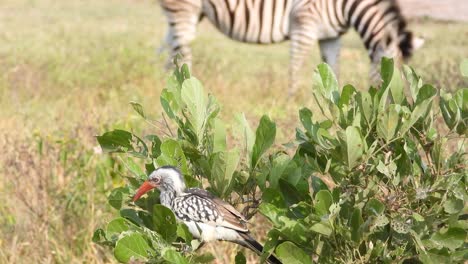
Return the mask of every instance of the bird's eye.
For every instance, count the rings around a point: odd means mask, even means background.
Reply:
[[[160,182],[160,178],[156,178],[152,181],[154,181],[154,183],[159,184]]]

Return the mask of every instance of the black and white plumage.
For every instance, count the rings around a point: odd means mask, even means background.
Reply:
[[[219,240],[234,242],[250,249],[258,254],[262,254],[263,246],[250,236],[249,231],[246,225],[247,221],[242,214],[237,211],[234,207],[208,192],[202,189],[196,188],[192,188],[186,189],[183,177],[177,168],[170,166],[164,166],[157,169],[151,173],[147,181],[143,183],[134,196],[133,201],[137,200],[144,194],[154,188],[160,189],[160,200],[163,205],[171,209],[178,220],[184,222],[193,236],[203,242]],[[270,263],[282,263],[275,257],[271,254],[267,261]]]
[[[185,63],[191,65],[192,55],[189,45],[196,35],[196,26],[203,17],[207,17],[210,22],[225,35],[237,41],[248,43],[270,44],[290,39],[290,43],[289,88],[292,93],[297,87],[297,74],[309,52],[318,40],[323,60],[328,63],[337,75],[339,67],[340,36],[350,28],[354,28],[359,34],[369,54],[371,61],[371,79],[375,81],[379,78],[378,67],[382,56],[410,58],[412,51],[422,45],[423,40],[419,38],[414,38],[411,32],[407,30],[405,21],[395,0],[159,0],[168,21],[168,30],[165,41],[170,50],[171,55],[167,65],[171,65],[172,59],[176,54],[181,54]]]

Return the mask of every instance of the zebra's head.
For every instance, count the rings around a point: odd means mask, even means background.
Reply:
[[[391,0],[386,3],[391,5],[384,5],[381,11],[381,19],[383,26],[378,30],[378,26],[372,28],[373,31],[367,43],[371,44],[367,46],[373,66],[371,72],[371,79],[374,80],[380,79],[378,72],[379,65],[382,57],[389,57],[394,58],[398,63],[406,62],[413,55],[414,51],[420,48],[424,43],[424,39],[416,36],[407,27],[406,22],[396,2]],[[383,0],[380,4],[385,4]]]
[[[417,37],[410,31],[406,27],[406,25],[403,20],[395,21],[395,25],[393,29],[389,29],[377,42],[374,49],[369,50],[370,55],[371,59],[374,63],[379,63],[382,57],[391,57],[396,59],[400,61],[402,60],[405,62],[413,55],[414,51],[418,49],[423,45],[425,40],[423,38]]]
[[[412,32],[408,31],[401,32],[398,40],[399,42],[399,48],[401,56],[405,61],[409,59],[412,55],[415,50],[419,49],[423,45],[425,41],[424,38],[419,37],[415,36]]]

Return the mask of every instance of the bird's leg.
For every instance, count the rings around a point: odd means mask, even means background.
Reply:
[[[242,215],[248,220],[252,218],[256,213],[260,203],[260,200],[257,200],[254,198],[255,199],[248,201],[252,203],[250,204],[248,204],[242,211]],[[252,208],[252,212],[251,210]]]
[[[205,247],[206,242],[205,241],[201,241],[198,247],[197,246],[197,250],[201,249],[204,245]]]
[[[186,243],[178,242],[176,243],[174,243],[172,244],[179,248],[181,252],[188,253],[194,251],[191,246]]]
[[[199,243],[197,244],[190,243],[190,245],[185,242],[173,242],[172,245],[177,248],[179,249],[179,251],[187,253],[196,251],[202,248],[206,243],[206,242],[198,240],[192,240],[191,242],[195,241]]]

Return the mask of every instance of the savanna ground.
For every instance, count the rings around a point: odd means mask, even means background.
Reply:
[[[164,86],[167,73],[162,71],[165,56],[155,56],[155,49],[163,38],[166,23],[156,2],[124,0],[102,1],[3,0],[0,6],[0,243],[0,263],[90,263],[113,262],[112,252],[91,243],[92,231],[117,213],[106,202],[107,190],[122,183],[119,176],[128,174],[116,158],[99,153],[95,136],[114,128],[130,129],[138,134],[148,130],[159,133],[158,129],[147,125],[130,109],[129,101],[139,101],[155,120],[161,120],[161,110],[159,95]],[[296,98],[288,99],[286,95],[288,55],[288,43],[271,46],[258,46],[235,43],[220,34],[205,21],[199,28],[199,36],[194,43],[194,73],[223,106],[222,115],[227,124],[234,122],[235,113],[244,112],[254,127],[261,114],[268,114],[279,126],[278,144],[294,138],[294,129],[298,124],[297,110],[302,106],[313,107],[314,102],[311,96],[312,70],[319,61],[318,49],[314,49],[302,73],[301,90]],[[424,79],[442,89],[452,90],[468,84],[460,75],[458,66],[462,58],[468,58],[468,23],[439,22],[428,19],[419,19],[410,23],[410,28],[427,39],[425,46],[415,54],[410,63]],[[368,57],[356,33],[351,32],[345,36],[341,58],[341,84],[350,83],[361,89],[367,88]],[[219,263],[232,261],[237,249],[226,244],[204,247],[219,258]],[[253,221],[251,227],[260,241],[265,231],[264,221]],[[255,257],[249,254],[249,260],[256,261]]]

